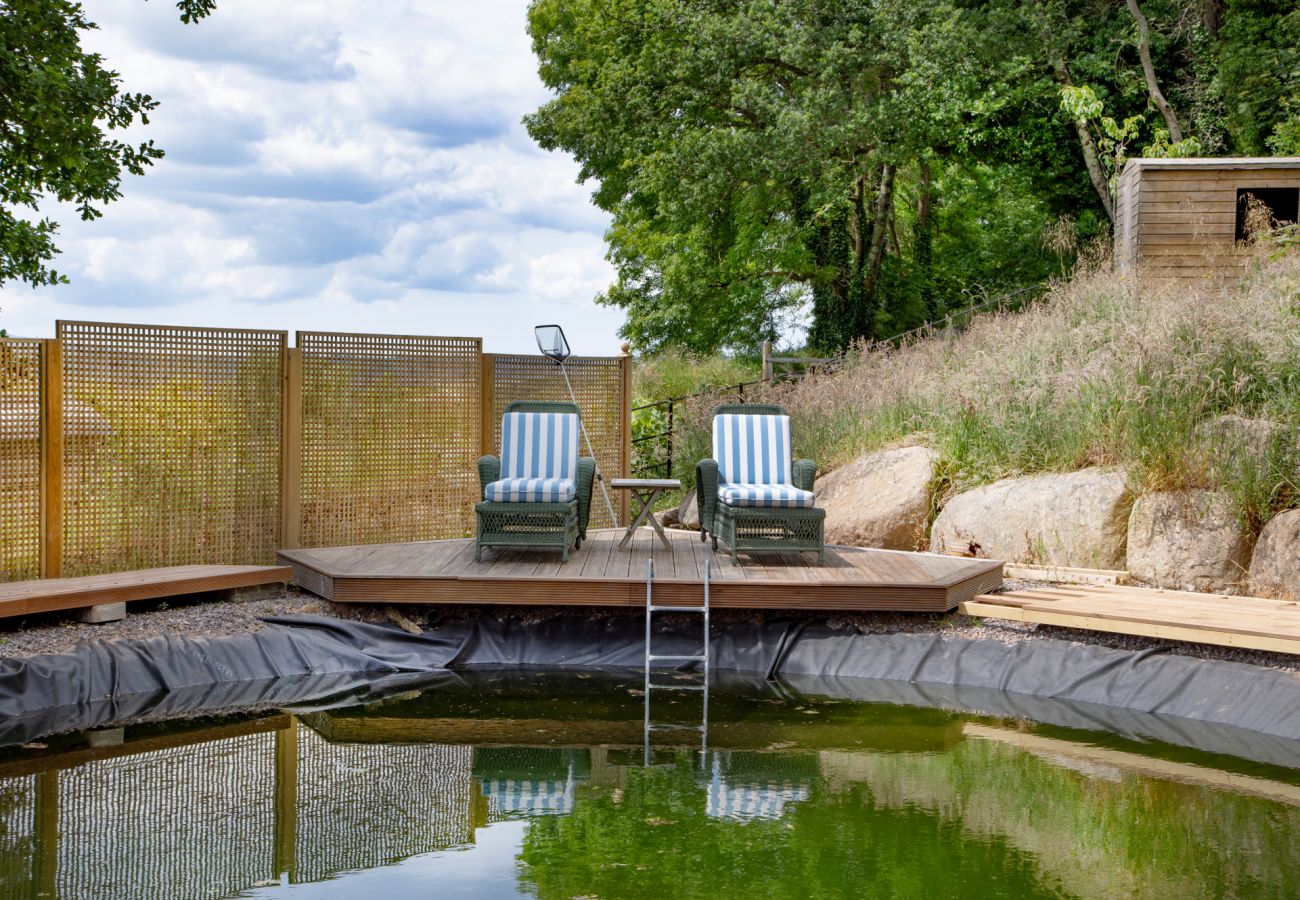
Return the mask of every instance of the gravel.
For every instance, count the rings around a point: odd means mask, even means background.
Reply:
[[[575,611],[570,607],[481,607],[469,605],[428,607],[355,606],[333,603],[291,588],[284,597],[249,601],[193,600],[132,604],[125,620],[97,625],[80,624],[68,614],[52,614],[0,621],[0,659],[66,652],[85,642],[96,640],[142,640],[166,636],[213,637],[255,632],[267,626],[260,617],[290,614],[312,614],[413,628],[482,615],[504,616],[524,625]],[[959,614],[869,613],[821,614],[718,609],[713,612],[715,622],[760,621],[770,616],[791,617],[838,627],[851,627],[867,633],[937,633],[971,639],[990,639],[1009,644],[1028,640],[1053,639],[1130,651],[1154,650],[1198,658],[1231,661],[1300,673],[1300,657],[1240,649],[988,619],[975,619]],[[586,614],[597,617],[627,615],[627,609],[587,609]],[[1035,583],[1007,580],[1006,591],[1042,586]]]

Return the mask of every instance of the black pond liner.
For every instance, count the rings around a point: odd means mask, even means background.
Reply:
[[[711,649],[714,670],[775,682],[804,694],[1021,717],[1058,726],[1110,732],[1133,739],[1153,740],[1300,769],[1300,677],[1288,672],[1231,662],[1198,659],[1156,650],[1132,652],[1049,639],[1033,639],[1010,644],[925,633],[868,634],[801,621],[775,619],[760,623],[714,624]],[[486,668],[640,670],[643,666],[644,620],[641,613],[600,618],[568,613],[528,624],[486,616],[443,624],[416,636],[391,627],[316,616],[279,616],[257,633],[216,638],[164,638],[145,641],[91,642],[65,654],[0,660],[0,745],[22,743],[44,735],[140,720],[252,709],[322,707],[367,700],[399,688],[430,687],[464,669]],[[699,622],[692,617],[675,631],[656,631],[656,652],[692,653]]]

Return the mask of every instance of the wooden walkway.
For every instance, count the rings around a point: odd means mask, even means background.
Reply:
[[[724,546],[715,554],[696,532],[668,530],[672,550],[664,549],[648,529],[642,529],[626,550],[617,549],[622,530],[595,530],[566,564],[553,549],[484,549],[482,563],[475,563],[472,539],[309,549],[281,550],[280,561],[292,567],[296,584],[330,600],[345,602],[643,606],[647,560],[654,559],[657,602],[680,604],[699,604],[705,560],[712,560],[711,601],[715,607],[943,612],[1002,585],[1002,562],[917,553],[828,547],[825,566],[818,566],[815,554],[790,552],[743,555],[735,566]]]
[[[1291,601],[1115,586],[1076,585],[983,595],[961,605],[961,611],[968,615],[1189,642],[1300,655],[1300,604]]]
[[[191,565],[140,570],[102,575],[0,583],[0,618],[26,615],[140,600],[164,598],[194,593],[283,584],[293,575],[290,569],[276,566]]]

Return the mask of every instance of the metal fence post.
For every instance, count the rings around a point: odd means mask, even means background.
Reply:
[[[667,453],[666,473],[665,477],[671,479],[674,453],[674,448],[673,450],[675,425],[674,398],[670,397],[668,401]]]

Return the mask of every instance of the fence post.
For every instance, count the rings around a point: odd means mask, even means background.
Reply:
[[[482,353],[480,359],[480,455],[495,454],[495,399],[494,380],[495,358],[493,354]]]
[[[631,415],[633,370],[629,341],[623,341],[620,346],[621,401],[620,420],[622,434],[620,460],[620,471],[618,477],[627,477],[631,476],[632,456],[632,419]],[[616,525],[626,524],[629,516],[629,495],[627,491],[618,491],[618,513],[621,519]]]
[[[667,443],[667,458],[666,473],[665,477],[671,479],[672,475],[675,423],[674,398],[669,397],[668,404]]]
[[[64,433],[62,346],[57,338],[41,340],[39,387],[40,496],[40,575],[44,578],[56,578],[62,575],[63,498],[63,457]]]
[[[298,786],[298,721],[296,716],[290,716],[290,725],[274,733],[274,813],[273,868],[275,876],[287,875],[291,884],[297,881],[296,850]]]
[[[761,350],[762,356],[762,378],[764,381],[771,382],[773,377],[773,369],[771,360],[773,345],[771,341],[763,341]]]
[[[301,546],[301,493],[303,410],[302,368],[301,349],[286,347],[282,389],[281,450],[280,544],[284,548],[295,548]]]

